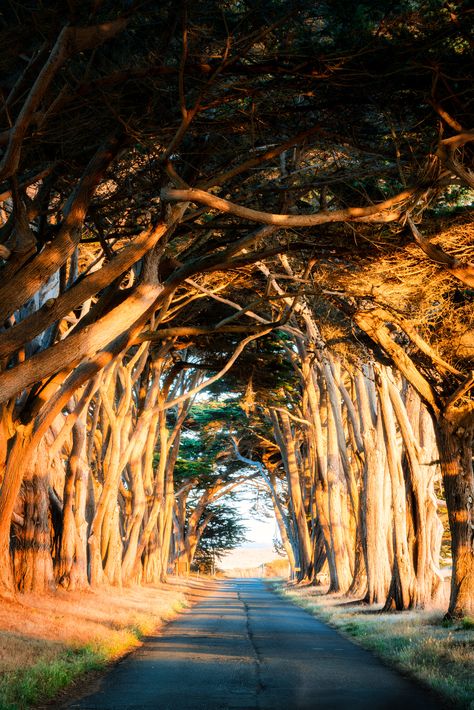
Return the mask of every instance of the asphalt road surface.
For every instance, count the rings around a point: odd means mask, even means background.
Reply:
[[[427,691],[384,666],[368,652],[340,636],[337,632],[299,608],[269,591],[260,579],[223,581],[208,597],[166,627],[162,634],[151,638],[137,651],[120,663],[103,678],[97,691],[64,707],[85,710],[152,710],[228,710],[232,709],[285,710],[313,709],[328,710],[426,710],[442,707]]]

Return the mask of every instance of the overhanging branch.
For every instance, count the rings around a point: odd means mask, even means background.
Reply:
[[[321,211],[317,213],[308,215],[294,215],[270,213],[245,207],[198,189],[183,189],[163,188],[161,192],[162,199],[166,201],[186,201],[204,204],[211,208],[255,222],[282,227],[310,227],[333,222],[361,221],[388,222],[397,220],[401,217],[401,206],[416,194],[415,188],[408,189],[380,203],[366,207],[354,207],[331,211]]]

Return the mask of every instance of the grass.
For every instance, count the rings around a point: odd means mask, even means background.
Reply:
[[[453,707],[474,710],[474,619],[468,617],[460,622],[447,622],[443,620],[442,612],[410,611],[399,613],[382,613],[379,607],[362,605],[335,594],[326,594],[316,587],[294,588],[275,583],[275,590],[353,639],[362,646],[372,651],[389,665],[393,666],[417,679],[438,693]]]
[[[42,660],[26,669],[20,669],[4,674],[0,682],[0,709],[5,710],[22,710],[30,707],[37,702],[51,699],[61,690],[86,673],[104,668],[108,661],[107,654],[91,647],[85,647],[78,649],[66,649],[63,654],[51,661]]]
[[[0,606],[0,710],[26,710],[52,700],[65,688],[77,686],[87,673],[100,670],[140,645],[141,639],[156,632],[160,625],[172,618],[191,602],[206,594],[206,584],[191,580],[187,582],[176,580],[171,584],[162,586],[88,592],[58,592],[53,595],[36,596],[28,595],[20,596],[15,603],[5,603]]]

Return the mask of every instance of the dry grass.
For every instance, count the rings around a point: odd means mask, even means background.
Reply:
[[[209,583],[196,581],[173,580],[170,584],[161,586],[81,592],[58,592],[52,596],[23,595],[14,603],[3,603],[0,609],[0,710],[22,710],[49,699],[86,672],[102,668],[138,646],[142,637],[152,633],[184,607],[208,593]]]
[[[284,558],[281,558],[273,560],[265,565],[265,577],[274,578],[287,578],[289,571],[289,564],[288,559]]]
[[[474,710],[474,620],[467,619],[459,623],[445,623],[442,611],[413,611],[397,613],[381,613],[381,606],[368,606],[335,594],[326,594],[320,589],[314,587],[294,588],[277,583],[277,591],[346,634],[390,664],[418,679],[438,692],[454,707]]]

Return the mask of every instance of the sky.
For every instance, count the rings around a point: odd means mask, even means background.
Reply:
[[[246,547],[258,545],[259,546],[269,546],[273,547],[273,539],[276,535],[279,537],[275,519],[273,515],[267,517],[261,512],[254,513],[251,509],[253,502],[244,495],[240,496],[236,496],[235,504],[242,516],[242,521],[245,525],[247,529],[246,535],[247,539],[243,546]]]
[[[273,546],[273,539],[275,536],[275,520],[260,520],[250,519],[245,521],[248,532],[247,533],[247,542],[242,546],[246,547],[258,545]]]
[[[276,522],[273,515],[267,518],[262,515],[256,515],[251,510],[251,501],[247,500],[245,496],[238,496],[235,504],[242,516],[242,521],[247,528],[247,541],[240,547],[223,556],[217,565],[222,569],[227,569],[251,567],[255,567],[265,562],[268,562],[278,557],[273,548],[273,539],[277,533]]]

